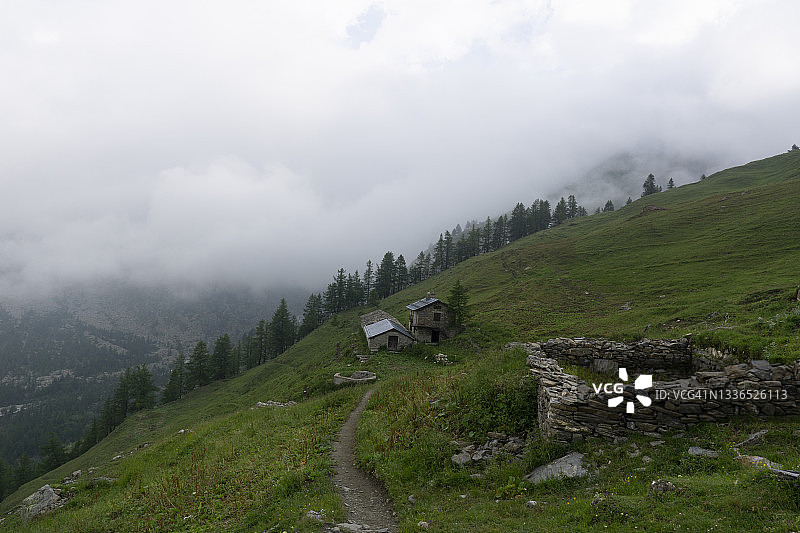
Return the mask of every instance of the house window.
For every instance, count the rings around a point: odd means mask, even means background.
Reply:
[[[436,323],[437,322],[441,320],[441,313],[439,312],[435,312],[433,315],[433,319]]]

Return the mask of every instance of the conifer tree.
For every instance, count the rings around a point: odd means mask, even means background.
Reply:
[[[413,261],[409,270],[409,279],[411,284],[418,283],[427,278],[424,268],[425,258],[425,253],[421,251],[414,261]]]
[[[48,472],[65,463],[67,459],[67,455],[64,447],[53,432],[50,432],[48,440],[40,449],[42,461],[42,467],[44,472]]]
[[[482,243],[481,248],[483,253],[487,253],[492,251],[492,240],[494,236],[494,226],[492,222],[490,217],[487,217],[483,228]]]
[[[523,203],[517,203],[512,211],[510,220],[509,221],[509,237],[510,241],[514,241],[520,239],[528,234],[529,222],[528,224],[529,214]]]
[[[469,317],[468,307],[469,299],[468,292],[459,279],[450,290],[448,304],[451,325],[461,327]]]
[[[270,332],[270,337],[271,353],[275,356],[279,355],[285,351],[294,343],[296,331],[296,321],[289,311],[286,301],[282,298],[272,317]]]
[[[653,174],[651,172],[645,180],[643,184],[643,188],[642,197],[652,194],[661,192],[662,188],[655,183],[655,179]]]
[[[129,379],[128,392],[130,396],[130,412],[146,409],[152,409],[155,405],[155,393],[157,389],[154,384],[151,372],[147,369],[146,365],[142,364],[137,366],[131,373]]]
[[[567,205],[564,197],[561,197],[555,208],[553,212],[553,224],[556,225],[560,224],[567,220],[568,216]]]
[[[507,243],[507,217],[504,215],[498,218],[494,225],[494,228],[492,240],[492,249],[497,250],[503,246]]]
[[[450,269],[455,263],[454,259],[455,251],[452,234],[448,231],[445,231],[444,237],[443,248],[443,263],[442,270]]]
[[[210,354],[205,342],[200,341],[196,344],[187,364],[188,375],[187,378],[187,387],[189,390],[209,384],[211,381],[211,367]]]
[[[378,298],[382,299],[387,297],[391,294],[396,282],[395,261],[394,255],[391,251],[387,251],[382,260],[376,272],[375,290]]]
[[[216,339],[211,358],[212,379],[217,380],[224,379],[233,375],[231,362],[232,356],[232,344],[229,335],[226,333]]]
[[[613,212],[615,208],[613,202],[610,200],[608,200],[605,205],[603,209],[603,212]]]
[[[34,464],[27,453],[23,453],[23,455],[19,457],[14,468],[12,479],[12,485],[14,488],[19,487],[26,483],[35,477],[35,469]]]
[[[399,254],[395,263],[396,279],[396,283],[395,292],[399,291],[407,287],[409,283],[409,273],[406,264],[406,262],[402,254]]]
[[[304,337],[321,325],[322,321],[322,308],[321,295],[317,294],[311,294],[306,303],[303,312],[302,322],[298,332],[298,337],[300,338]]]
[[[185,375],[184,373],[185,359],[183,352],[179,352],[179,353],[172,370],[171,369],[169,380],[165,388],[162,392],[161,403],[167,403],[180,399],[185,392]]]
[[[629,196],[626,202],[626,206],[631,204],[632,202],[632,198]]]
[[[579,208],[576,199],[574,195],[569,195],[567,202],[567,218],[574,218],[579,216]]]
[[[675,184],[673,179],[671,177],[668,182],[667,187],[668,189],[672,189],[675,188]]]
[[[369,300],[369,297],[374,285],[374,273],[372,261],[368,260],[366,264],[366,268],[363,277],[364,292],[363,301],[365,302]]]
[[[432,258],[432,267],[433,271],[432,274],[439,273],[445,269],[445,247],[443,234],[440,233],[439,239],[434,247],[434,250]]]

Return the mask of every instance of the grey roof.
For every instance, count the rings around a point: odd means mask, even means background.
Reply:
[[[404,335],[412,339],[414,338],[403,326],[396,322],[388,319],[384,319],[374,323],[363,326],[367,338],[371,338],[391,330],[395,330]]]
[[[425,307],[435,302],[441,301],[434,297],[426,297],[419,300],[405,307],[411,310],[417,310]]]

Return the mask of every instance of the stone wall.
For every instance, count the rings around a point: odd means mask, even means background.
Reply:
[[[630,377],[619,394],[610,389],[595,391],[595,386],[563,371],[556,360],[547,354],[557,352],[552,346],[559,346],[558,353],[564,353],[560,347],[570,345],[563,339],[555,339],[546,343],[510,344],[508,348],[520,347],[527,352],[527,364],[539,380],[538,413],[540,429],[547,437],[566,442],[592,437],[617,438],[631,432],[656,436],[671,429],[682,429],[700,422],[724,421],[741,414],[772,416],[799,414],[800,360],[792,365],[773,365],[766,361],[729,365],[717,371],[699,371],[684,379],[656,381],[648,389],[634,389],[633,381],[640,374],[648,374],[656,365],[649,362],[641,372],[630,360],[624,362]],[[574,339],[570,351],[584,343],[593,360],[614,360],[602,351],[595,352],[597,345],[608,341]],[[661,347],[673,342],[677,354],[684,353],[683,341],[656,341]],[[624,401],[615,407],[609,407],[609,399],[622,395]],[[571,362],[584,355],[574,350],[564,359]],[[612,354],[625,352],[614,342],[609,350]],[[652,402],[647,407],[636,395],[646,396]],[[622,382],[619,377],[609,377],[609,384]],[[634,412],[628,413],[627,406],[631,401]],[[685,363],[678,357],[681,366]]]
[[[644,340],[629,344],[600,339],[585,339],[555,338],[542,343],[533,343],[523,346],[524,349],[532,349],[540,351],[544,357],[552,358],[564,364],[572,364],[616,376],[619,367],[633,368],[642,373],[686,376],[693,371],[694,363],[694,355],[690,341],[686,338],[675,340]],[[512,347],[519,344],[511,343]]]

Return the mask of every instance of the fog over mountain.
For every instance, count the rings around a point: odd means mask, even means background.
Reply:
[[[0,10],[0,147],[0,291],[23,296],[53,287],[105,279],[125,279],[137,284],[244,284],[261,289],[289,284],[319,290],[339,265],[354,271],[390,248],[410,259],[441,231],[469,218],[484,219],[541,196],[554,198],[572,189],[588,209],[628,195],[616,177],[606,186],[598,177],[604,167],[636,187],[648,172],[681,184],[713,171],[786,150],[800,139],[800,36],[794,27],[800,5],[792,1],[692,2],[613,1],[322,2],[142,2],[129,3],[43,2],[5,3]]]

